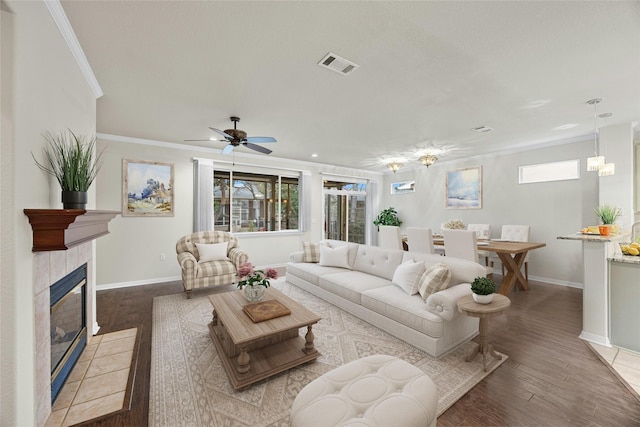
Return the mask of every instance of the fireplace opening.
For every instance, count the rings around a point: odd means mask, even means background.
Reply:
[[[55,283],[50,288],[50,325],[51,347],[51,398],[54,402],[64,383],[71,372],[86,345],[86,297],[87,265],[84,264],[66,276]]]

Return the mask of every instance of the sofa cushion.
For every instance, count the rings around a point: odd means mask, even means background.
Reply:
[[[348,249],[348,261],[351,268],[353,267],[358,250],[359,244],[338,240],[325,239],[320,241],[320,245],[326,245],[332,248],[334,248],[346,246]]]
[[[392,283],[401,287],[409,296],[418,293],[420,282],[419,280],[425,271],[424,262],[416,262],[412,260],[408,260],[397,267],[392,279]]]
[[[381,287],[396,287],[391,285],[391,282],[388,280],[357,271],[344,271],[340,273],[328,274],[321,277],[319,281],[319,286],[324,289],[352,302],[357,304],[361,304],[360,296],[364,291]]]
[[[319,280],[321,276],[328,274],[338,273],[346,271],[345,269],[336,267],[328,267],[322,266],[317,263],[299,263],[289,262],[287,265],[287,273],[300,278],[315,285],[319,285]]]
[[[319,265],[323,266],[332,267],[338,267],[342,268],[351,269],[351,267],[348,261],[348,247],[346,246],[336,247],[338,248],[332,248],[328,246],[321,245],[320,250]]]
[[[451,272],[448,266],[442,263],[438,263],[427,269],[422,275],[418,283],[420,296],[425,300],[432,294],[447,288],[451,280]]]
[[[368,290],[362,293],[361,297],[362,305],[371,310],[427,335],[436,338],[443,335],[444,327],[444,320],[439,316],[428,311],[424,300],[417,294],[409,297],[402,289],[396,286],[388,286]]]
[[[214,260],[216,261],[199,262],[196,271],[196,278],[200,278],[212,276],[236,275],[236,268],[234,264],[229,260]]]
[[[366,273],[386,279],[391,280],[396,269],[402,262],[403,250],[391,250],[374,246],[358,245],[358,249],[353,268],[355,270]]]
[[[197,262],[203,262],[223,260],[229,260],[227,255],[228,251],[228,242],[222,242],[220,243],[209,244],[199,243],[195,243],[197,248],[199,257]]]
[[[303,262],[310,263],[315,263],[319,262],[320,258],[320,243],[308,242],[302,242],[304,255],[303,258]]]
[[[449,268],[452,274],[449,286],[465,283],[471,283],[476,277],[480,276],[485,277],[487,273],[485,267],[475,262],[468,260],[431,254],[406,251],[403,254],[403,262],[412,259],[416,261],[424,261],[426,269],[438,263],[446,264]]]

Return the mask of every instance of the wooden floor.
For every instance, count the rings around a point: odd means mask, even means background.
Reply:
[[[507,314],[489,321],[490,339],[497,351],[507,354],[509,359],[451,407],[437,420],[439,426],[640,426],[640,403],[578,337],[582,322],[582,290],[533,282],[529,291],[514,291],[511,296],[512,305]],[[102,291],[97,293],[97,314],[101,334],[137,326],[142,329],[140,356],[130,412],[92,425],[109,426],[148,426],[148,413],[152,312],[153,297],[182,291],[181,282]]]

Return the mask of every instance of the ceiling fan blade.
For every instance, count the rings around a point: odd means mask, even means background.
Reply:
[[[243,142],[242,144],[248,148],[265,154],[269,154],[273,151],[259,145],[254,144],[249,142]]]
[[[219,140],[205,139],[187,139],[182,141],[186,142],[216,142]]]
[[[222,154],[227,154],[231,153],[234,149],[235,146],[231,144],[226,145],[222,151]]]
[[[270,137],[266,137],[258,136],[256,137],[248,137],[247,136],[246,141],[250,143],[268,143],[277,142],[276,138]]]
[[[209,129],[217,133],[227,140],[232,140],[233,138],[232,136],[226,133],[225,132],[215,128],[209,127]]]

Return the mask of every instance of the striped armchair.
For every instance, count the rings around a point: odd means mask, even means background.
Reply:
[[[192,290],[214,286],[228,285],[238,281],[237,270],[240,265],[248,261],[248,254],[239,248],[239,241],[233,234],[221,231],[205,231],[190,234],[179,239],[176,245],[177,259],[182,271],[183,285],[189,299],[191,296]],[[206,261],[202,260],[196,244],[214,244],[228,242],[226,259],[218,259]]]

